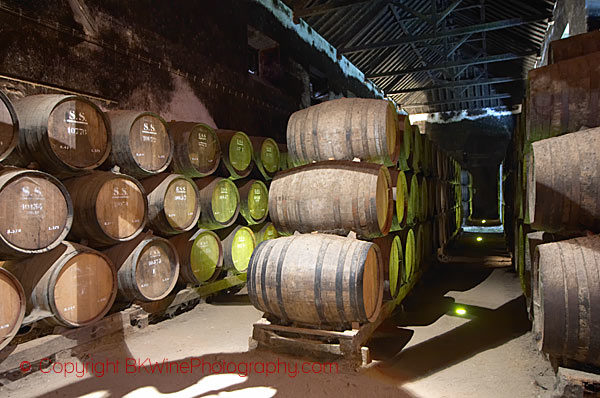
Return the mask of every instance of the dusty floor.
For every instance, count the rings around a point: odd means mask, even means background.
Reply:
[[[431,268],[404,305],[404,311],[399,310],[379,328],[370,345],[375,363],[367,369],[357,372],[335,364],[316,363],[261,351],[247,351],[253,323],[262,315],[251,306],[243,294],[227,302],[200,305],[190,312],[149,327],[126,337],[116,336],[95,348],[63,361],[63,374],[58,366],[46,374],[38,372],[0,388],[0,396],[15,397],[52,396],[121,397],[148,397],[165,395],[181,397],[235,396],[278,397],[299,396],[462,397],[537,397],[545,391],[540,385],[551,388],[552,376],[547,364],[535,349],[517,277],[507,268],[484,268],[477,264],[443,264]],[[497,252],[502,244],[499,236],[485,235],[479,249],[473,250],[474,235],[466,235],[456,251],[484,254]],[[246,377],[223,372],[223,366],[239,373],[253,372]],[[456,315],[456,308],[466,309],[466,315]],[[76,374],[64,374],[73,369]],[[83,363],[88,363],[85,373]]]

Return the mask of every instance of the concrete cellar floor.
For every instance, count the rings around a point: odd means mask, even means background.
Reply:
[[[553,374],[548,364],[536,350],[517,276],[508,268],[483,267],[475,261],[468,264],[440,264],[432,267],[400,309],[380,327],[369,344],[375,362],[365,370],[353,371],[342,364],[318,362],[261,351],[248,351],[248,339],[252,331],[252,324],[262,316],[242,294],[222,301],[197,306],[194,310],[127,336],[113,336],[70,358],[62,360],[63,369],[57,368],[46,374],[37,372],[0,388],[0,397],[152,397],[158,396],[195,397],[227,396],[276,397],[376,396],[386,397],[537,397],[552,388]],[[483,242],[475,243],[474,234],[465,234],[454,250],[462,255],[497,254],[503,244],[501,235],[483,235]],[[243,373],[248,369],[254,372],[245,377],[222,372],[223,361],[232,370]],[[99,371],[103,365],[106,370],[101,378],[90,373],[91,364]],[[144,367],[126,365],[126,358],[133,358]],[[457,315],[456,308],[464,309],[467,314]],[[64,369],[74,369],[74,374],[65,374]],[[115,373],[116,360],[120,366]],[[275,368],[279,362],[279,373]]]

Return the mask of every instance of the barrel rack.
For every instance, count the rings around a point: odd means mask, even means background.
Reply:
[[[423,273],[424,269],[418,270],[409,282],[400,287],[398,295],[395,299],[384,302],[378,318],[374,322],[362,324],[353,323],[351,328],[343,331],[290,326],[274,324],[267,319],[266,315],[253,325],[253,333],[249,340],[249,349],[265,349],[291,355],[313,357],[340,357],[347,361],[354,368],[364,367],[372,363],[369,347],[363,345],[369,340],[380,325],[391,316],[395,309],[413,289]]]
[[[193,307],[202,301],[215,294],[241,288],[246,282],[246,272],[238,275],[229,276],[223,279],[205,285],[187,288],[162,300],[164,304],[158,311],[150,313],[142,306],[135,304],[121,311],[114,313],[91,325],[73,329],[61,327],[55,327],[49,334],[44,335],[45,330],[37,324],[33,324],[30,331],[21,335],[17,335],[9,345],[0,351],[0,386],[6,381],[13,381],[46,367],[55,361],[70,357],[72,351],[89,345],[101,339],[117,334],[124,337],[148,326],[151,320],[158,320],[172,317]],[[22,362],[27,362],[31,370],[21,369]]]

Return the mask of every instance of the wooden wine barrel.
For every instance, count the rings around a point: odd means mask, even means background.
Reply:
[[[432,153],[431,144],[431,140],[424,133],[421,137],[422,137],[422,153],[423,157],[422,160],[422,164],[423,174],[428,177],[432,175],[431,164],[431,157]]]
[[[428,198],[429,196],[427,188],[427,179],[422,176],[418,176],[419,190],[418,205],[419,203],[418,216],[418,221],[423,222],[428,218],[428,207],[429,209]]]
[[[427,210],[427,218],[432,218],[436,213],[436,180],[433,178],[429,178],[425,181],[427,181],[427,191],[428,195],[427,202],[428,205]]]
[[[21,327],[26,310],[26,297],[21,283],[9,272],[0,266],[0,350],[9,344]]]
[[[419,182],[418,178],[416,174],[412,174],[410,177],[410,186],[408,192],[409,197],[408,204],[406,212],[406,225],[412,226],[418,221],[420,208],[419,197],[420,191],[419,186]]]
[[[540,347],[542,351],[557,358],[572,360],[597,367],[600,366],[600,322],[596,322],[600,314],[600,235],[593,236],[539,245],[539,281],[540,311],[536,316],[540,316],[541,334]]]
[[[27,316],[24,321],[25,325],[39,320],[54,325],[77,327],[89,325],[103,318],[113,305],[117,292],[117,275],[113,262],[102,253],[81,245],[63,241],[60,245],[51,251],[18,261],[6,262],[3,266],[13,274],[22,284],[27,298]]]
[[[116,244],[120,242],[131,240],[141,233],[147,221],[148,205],[145,192],[142,185],[136,180],[123,174],[95,171],[88,175],[67,179],[64,183],[70,194],[73,201],[74,213],[73,227],[70,235],[71,239],[84,239],[91,247],[102,247]]]
[[[262,242],[266,240],[273,239],[279,237],[279,234],[272,222],[266,222],[266,223],[255,225],[249,227],[254,233],[257,245]]]
[[[395,234],[391,234],[384,237],[377,238],[372,241],[380,248],[382,256],[385,288],[384,295],[384,299],[391,299],[396,298],[399,292],[399,289],[405,278],[403,274],[404,272],[404,264],[402,243],[399,235]]]
[[[534,229],[551,232],[588,230],[600,233],[600,202],[598,193],[600,189],[600,174],[597,170],[598,158],[600,151],[600,128],[594,128],[544,140],[533,143],[530,155],[527,179],[527,207],[531,224]]]
[[[155,176],[147,178],[141,181],[142,186],[147,194],[148,208],[148,226],[155,234],[163,236],[169,236],[188,231],[195,227],[200,216],[201,209],[198,203],[199,193],[197,185],[189,178],[179,174],[174,174],[162,173]]]
[[[194,179],[199,191],[199,205],[201,209],[201,214],[198,224],[200,228],[213,230],[227,227],[233,224],[237,218],[240,210],[240,196],[236,186],[231,180],[218,177],[212,176],[199,179]]]
[[[397,114],[391,102],[375,99],[345,98],[327,101],[293,113],[288,121],[287,132],[287,140],[288,154],[294,163],[301,165],[314,161],[337,160],[352,160],[356,158],[373,163],[385,164],[389,166],[394,165],[398,159],[400,144],[397,138],[398,122]]]
[[[185,284],[199,285],[217,280],[221,273],[223,264],[223,247],[220,238],[214,232],[207,230],[199,230],[184,233],[176,236],[169,239],[177,251],[180,263],[179,281]]]
[[[233,180],[247,177],[254,167],[253,156],[253,149],[251,141],[246,134],[240,131],[226,130],[218,129],[216,132],[220,145],[222,158],[219,167],[219,174],[224,177],[227,177]]]
[[[251,225],[263,223],[266,219],[268,215],[268,201],[269,191],[265,184],[259,180],[249,179],[251,180],[238,180],[235,183],[239,192],[240,202],[240,213],[247,224]]]
[[[172,160],[173,152],[173,141],[168,131],[166,122],[157,114],[150,112],[142,112],[130,110],[118,110],[105,113],[111,122],[112,144],[112,150],[104,165],[108,168],[117,165],[122,173],[130,175],[137,178],[141,178],[160,173],[166,170]]]
[[[109,156],[111,149],[111,137],[109,121],[101,110],[93,103],[82,97],[68,95],[45,94],[30,96],[14,101],[13,104],[18,117],[20,133],[17,148],[6,160],[7,164],[11,164],[24,167],[33,161],[37,163],[41,169],[59,177],[80,174],[84,171],[93,169],[101,165]]]
[[[400,236],[403,250],[403,258],[404,264],[402,273],[403,277],[402,282],[404,284],[409,283],[413,278],[416,272],[416,255],[415,236],[414,232],[412,228],[407,228],[401,232],[399,236]]]
[[[193,178],[205,177],[210,175],[216,171],[220,163],[221,155],[221,149],[218,138],[214,129],[207,125],[202,123],[188,122],[169,122],[168,128],[174,144],[173,159],[171,163],[171,170],[175,173],[182,174],[188,177]]]
[[[403,126],[402,138],[400,155],[399,160],[399,166],[400,170],[406,171],[410,169],[411,165],[413,148],[413,143],[414,137],[413,131],[408,115],[399,115],[399,117],[403,117],[404,121]]]
[[[268,180],[272,179],[275,174],[279,171],[280,155],[278,144],[271,138],[263,137],[249,137],[253,147],[253,160],[256,167],[254,171],[257,178]]]
[[[148,302],[162,300],[174,289],[178,279],[180,266],[177,251],[170,241],[148,233],[136,236],[133,240],[116,245],[103,252],[113,261],[118,272],[118,293],[117,302],[131,302],[135,301]]]
[[[408,204],[409,197],[408,192],[408,186],[405,172],[397,170],[394,168],[389,168],[390,175],[392,183],[393,194],[393,198],[395,205],[394,214],[390,231],[400,231],[406,224],[406,211]]]
[[[393,199],[389,172],[386,167],[368,163],[345,161],[329,161],[311,164],[278,173],[271,183],[269,193],[269,214],[278,231],[289,234],[297,231],[303,233],[316,231],[346,235],[353,230],[361,237],[370,238],[386,235],[390,229],[393,216]]]
[[[354,322],[373,322],[379,314],[382,305],[384,280],[381,253],[376,244],[345,237],[322,234],[299,234],[294,236],[278,238],[261,243],[253,255],[248,270],[248,296],[255,307],[282,320],[311,325],[342,325]]]
[[[223,243],[224,257],[223,266],[225,270],[235,273],[246,272],[252,254],[256,246],[256,239],[254,233],[250,228],[243,226],[233,226],[223,230],[216,231]]]
[[[12,104],[6,95],[0,90],[0,161],[4,160],[11,154],[18,144],[19,138],[19,125],[17,115]]]
[[[419,127],[416,125],[412,125],[413,133],[413,147],[411,157],[411,168],[416,172],[422,171],[423,163],[423,136],[421,135]]]
[[[71,228],[73,220],[73,207],[71,199],[64,185],[51,175],[38,171],[6,167],[0,170],[0,212],[1,216],[0,241],[0,258],[7,259],[13,259],[47,251],[56,247],[64,239]]]

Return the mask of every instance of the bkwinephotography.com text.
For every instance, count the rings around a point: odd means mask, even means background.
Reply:
[[[20,370],[25,373],[36,372],[59,375],[65,377],[71,377],[82,378],[90,375],[101,378],[109,374],[137,375],[141,374],[152,375],[177,375],[194,374],[203,375],[226,374],[236,374],[243,378],[256,374],[267,376],[274,375],[286,375],[290,378],[294,378],[301,374],[339,374],[338,364],[334,362],[289,362],[277,358],[277,361],[242,361],[238,362],[219,360],[210,361],[194,357],[182,360],[176,361],[170,361],[166,358],[159,360],[154,360],[150,358],[126,358],[122,360],[101,360],[95,361],[91,359],[84,362],[74,361],[53,361],[47,358],[35,363],[25,361],[20,364]]]

